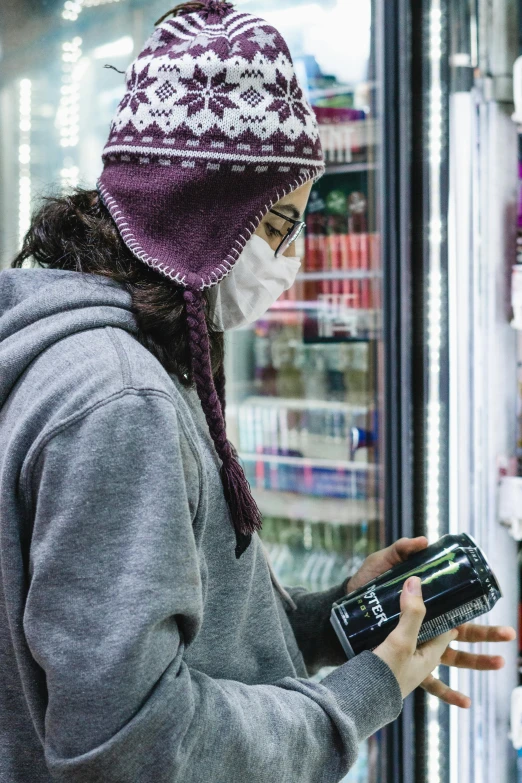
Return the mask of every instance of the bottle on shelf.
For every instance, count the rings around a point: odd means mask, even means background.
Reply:
[[[522,639],[521,635],[522,631],[522,543],[519,541],[517,560],[519,601],[518,599],[517,638],[517,643],[518,653],[517,658],[518,680],[518,686],[522,686]]]
[[[346,402],[347,390],[345,381],[346,361],[346,356],[343,350],[329,350],[326,354],[327,400]],[[338,346],[333,347],[338,348]]]
[[[329,192],[326,199],[327,223],[328,260],[326,270],[333,272],[342,272],[344,258],[343,254],[344,238],[347,232],[348,222],[346,195],[343,190],[336,188]],[[342,282],[339,278],[323,281],[323,294],[332,294],[337,299],[343,292]]]
[[[296,329],[285,326],[275,332],[271,344],[272,363],[277,372],[276,383],[276,395],[285,398],[302,398],[304,393],[303,377],[301,371],[296,365],[296,345],[301,342],[300,335],[296,335]]]
[[[325,213],[326,205],[322,197],[316,189],[312,189],[307,207],[305,241],[305,255],[304,272],[320,272],[327,268],[328,256],[326,229],[327,218]],[[313,301],[317,299],[318,294],[322,289],[318,281],[306,280],[304,287],[304,298],[308,301]]]
[[[327,165],[340,165],[352,162],[363,162],[368,160],[370,146],[374,143],[373,136],[373,121],[369,118],[364,110],[342,106],[324,105],[314,105],[314,109],[318,122],[321,141]],[[335,98],[327,98],[323,101],[331,104]]]
[[[362,271],[368,268],[367,237],[367,199],[364,193],[357,191],[352,191],[348,197],[348,243],[350,268],[355,270]],[[349,289],[352,296],[353,306],[357,308],[363,308],[363,300],[367,301],[366,291],[368,280],[356,279],[349,282]],[[363,296],[363,289],[366,294]]]
[[[347,392],[346,398],[348,402],[358,405],[368,405],[374,392],[374,363],[372,359],[374,351],[374,343],[359,342],[342,345],[346,357],[344,373]]]
[[[268,322],[257,321],[254,335],[254,360],[255,364],[254,385],[255,393],[261,395],[273,396],[277,393],[276,388],[277,372],[273,365],[272,360],[271,348],[268,325]]]
[[[517,396],[516,400],[517,414],[517,474],[522,477],[522,354],[522,341],[518,341],[518,355],[519,353],[517,364]]]
[[[373,275],[369,282],[369,308],[379,310],[382,308],[382,278],[377,274],[381,268],[381,259],[380,236],[377,232],[372,232],[368,234],[368,261],[369,267]]]
[[[302,367],[304,387],[304,396],[310,400],[321,400],[326,399],[327,395],[326,361],[323,351],[320,346],[313,345],[304,347],[302,358],[303,363]]]

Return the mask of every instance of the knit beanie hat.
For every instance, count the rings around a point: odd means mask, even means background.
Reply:
[[[125,71],[126,91],[117,108],[102,155],[103,170],[95,186],[117,226],[123,240],[137,258],[183,288],[194,381],[218,455],[222,461],[221,478],[236,535],[236,557],[240,557],[250,543],[252,533],[261,528],[261,517],[245,476],[226,435],[224,416],[224,375],[213,379],[205,314],[204,289],[216,284],[231,271],[245,244],[269,209],[282,197],[325,172],[316,118],[298,83],[288,48],[279,32],[262,19],[237,10],[226,0],[206,0],[181,4],[163,16],[139,55]]]

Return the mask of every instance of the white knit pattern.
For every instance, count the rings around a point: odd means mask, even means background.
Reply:
[[[288,140],[297,142],[296,156],[310,161],[312,148],[318,140],[318,130],[314,115],[299,86],[291,60],[279,49],[278,33],[265,22],[247,14],[233,13],[218,24],[202,26],[198,14],[182,16],[164,23],[156,29],[145,45],[141,55],[127,68],[126,75],[127,91],[119,105],[111,127],[111,138],[108,146],[125,144],[131,124],[138,134],[145,134],[152,125],[157,136],[157,125],[167,138],[176,139],[176,130],[183,125],[183,136],[190,132],[194,141],[214,128],[232,142],[238,143],[248,130],[262,141],[270,142],[276,134],[284,134]],[[214,38],[226,39],[230,56],[223,60],[209,45]],[[242,56],[240,52],[245,43],[256,48],[253,59]],[[125,136],[117,136],[125,128]]]

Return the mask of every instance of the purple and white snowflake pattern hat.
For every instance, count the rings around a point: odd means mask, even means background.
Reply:
[[[238,540],[237,557],[249,544],[251,532],[260,528],[260,516],[242,471],[224,434],[223,414],[211,372],[202,290],[218,283],[231,270],[245,244],[274,203],[307,181],[318,179],[325,169],[315,114],[301,91],[286,43],[278,31],[262,19],[236,9],[226,0],[206,0],[186,3],[165,14],[139,54],[125,72],[126,91],[117,108],[102,155],[103,170],[95,186],[117,226],[123,241],[138,259],[184,288],[195,382],[216,448],[224,464],[223,482]]]
[[[126,72],[126,92],[117,109],[102,156],[104,168],[97,185],[128,246],[141,260],[176,282],[197,290],[217,283],[233,265],[245,243],[269,208],[288,192],[325,171],[315,115],[300,89],[287,45],[279,33],[262,19],[233,9],[230,3],[208,0],[202,9],[163,22],[146,42],[144,48]]]

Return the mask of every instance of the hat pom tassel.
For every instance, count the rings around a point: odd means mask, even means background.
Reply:
[[[212,16],[221,18],[234,9],[234,6],[227,0],[202,0],[204,4],[204,8],[202,13],[207,19]]]

